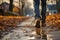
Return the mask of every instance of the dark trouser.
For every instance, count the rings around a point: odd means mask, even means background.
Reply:
[[[36,13],[35,18],[40,18],[40,9],[39,11],[40,0],[34,0],[34,3],[35,15]]]

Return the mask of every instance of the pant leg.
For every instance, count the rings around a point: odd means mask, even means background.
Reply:
[[[35,14],[36,12],[35,18],[40,18],[40,9],[39,11],[40,0],[34,0],[34,4]]]

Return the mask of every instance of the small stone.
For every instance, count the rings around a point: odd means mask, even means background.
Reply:
[[[33,35],[29,35],[29,37],[33,37]]]
[[[27,34],[24,36],[29,36]]]

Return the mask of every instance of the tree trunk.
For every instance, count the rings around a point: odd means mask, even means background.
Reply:
[[[57,1],[57,9],[58,13],[60,13],[60,0],[57,0],[59,1],[55,0]]]
[[[13,0],[10,0],[9,11],[12,12],[13,10]]]
[[[21,8],[20,4],[20,0],[19,1],[19,16],[21,12],[20,10],[21,10],[20,6]]]

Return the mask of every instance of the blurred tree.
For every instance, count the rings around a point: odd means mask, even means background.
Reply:
[[[60,0],[56,0],[57,10],[59,14],[60,12]]]
[[[19,0],[19,14],[21,17],[22,11],[21,6],[22,8],[21,4],[22,6],[21,0]]]
[[[13,0],[10,0],[9,11],[12,12],[13,10]]]
[[[22,0],[22,16],[24,14],[24,10],[25,4],[25,0]]]

